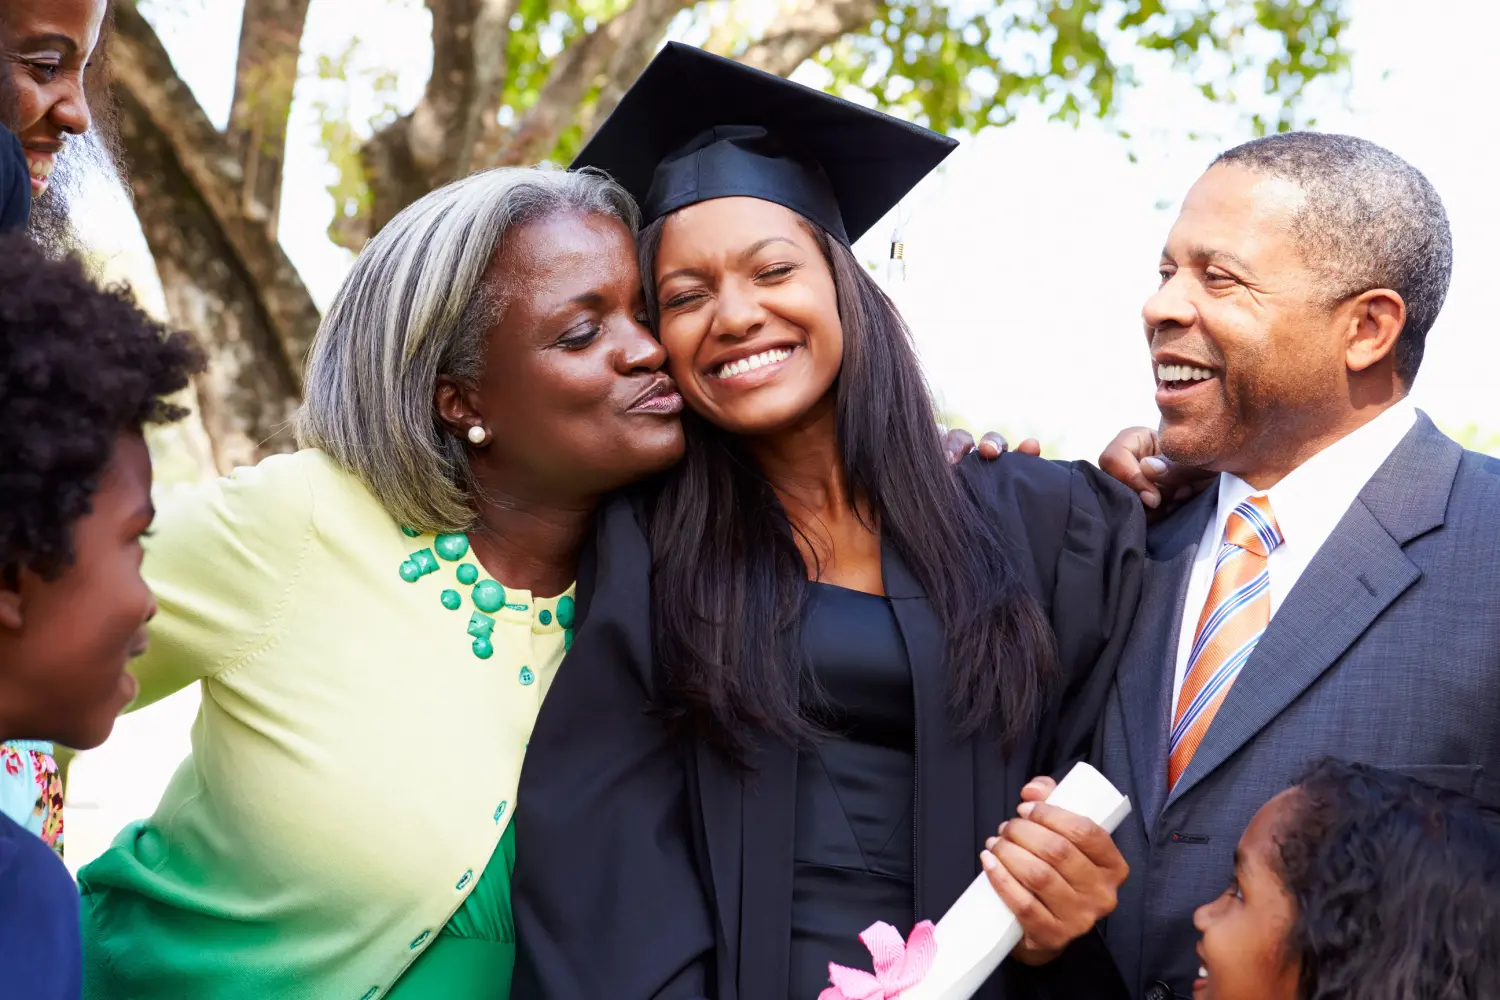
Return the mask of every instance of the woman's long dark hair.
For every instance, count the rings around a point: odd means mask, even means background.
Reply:
[[[1282,880],[1297,904],[1298,916],[1289,934],[1288,949],[1300,962],[1299,1000],[1478,1000],[1500,996],[1500,812],[1468,797],[1366,765],[1324,759],[1314,762],[1299,780],[1293,812],[1278,836]]]
[[[943,453],[933,405],[908,329],[895,306],[845,246],[808,222],[832,273],[844,339],[843,365],[835,387],[837,440],[851,495],[923,586],[946,636],[951,721],[962,736],[992,725],[1005,746],[1032,727],[1055,670],[1055,642],[1049,623],[1008,557],[1004,540]],[[653,625],[664,714],[741,762],[758,733],[802,746],[821,732],[802,705],[802,659],[796,631],[808,574],[791,526],[773,489],[738,439],[688,412],[686,459],[666,476],[649,518],[653,560]],[[664,220],[658,220],[640,236],[640,260],[653,322],[657,321],[654,271]]]

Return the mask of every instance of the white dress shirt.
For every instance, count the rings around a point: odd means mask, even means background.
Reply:
[[[1310,458],[1267,491],[1256,491],[1239,477],[1225,473],[1219,477],[1216,513],[1206,527],[1194,560],[1185,600],[1176,661],[1172,702],[1174,717],[1197,627],[1211,586],[1218,551],[1224,539],[1227,519],[1236,506],[1253,495],[1267,495],[1284,540],[1268,557],[1272,617],[1358,495],[1415,423],[1416,409],[1408,399],[1404,399]]]

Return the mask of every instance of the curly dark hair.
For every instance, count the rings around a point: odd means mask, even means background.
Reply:
[[[1500,997],[1500,813],[1464,795],[1431,786],[1398,773],[1325,758],[1314,763],[1298,782],[1293,815],[1278,834],[1283,881],[1299,906],[1299,916],[1289,936],[1289,946],[1301,962],[1300,1000],[1476,1000]]]
[[[111,459],[120,434],[179,419],[186,413],[163,398],[186,387],[204,365],[203,353],[186,333],[170,332],[143,312],[125,287],[98,288],[75,259],[53,260],[22,235],[0,238],[0,400],[0,578],[13,587],[22,568],[51,579],[72,563],[72,527],[89,509],[101,475]]]

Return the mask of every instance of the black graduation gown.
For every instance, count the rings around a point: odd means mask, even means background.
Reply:
[[[636,504],[620,498],[605,506],[579,576],[579,625],[570,655],[545,700],[532,735],[517,797],[517,865],[513,893],[519,952],[513,995],[518,999],[765,1000],[787,996],[796,770],[795,751],[769,741],[756,750],[749,777],[706,745],[672,737],[653,715],[654,667],[650,636],[649,549]],[[1030,739],[1004,755],[992,733],[959,740],[946,722],[944,644],[939,621],[913,576],[889,545],[883,549],[884,583],[907,648],[916,712],[916,903],[923,918],[938,920],[979,872],[978,853],[999,822],[1013,815],[1022,785],[1034,774],[1060,774],[1087,752],[1139,594],[1145,521],[1135,494],[1092,467],[1006,454],[994,462],[966,459],[960,474],[973,478],[1010,544],[1013,557],[1054,626],[1065,681]],[[1119,996],[1124,990],[1098,935],[1091,933],[1042,970],[1007,961],[978,996],[987,1000],[1090,1000]]]

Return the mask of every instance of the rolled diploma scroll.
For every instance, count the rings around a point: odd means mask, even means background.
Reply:
[[[936,956],[923,981],[902,993],[902,1000],[967,1000],[975,994],[1024,936],[1019,923],[995,891],[986,874],[980,874],[935,926]],[[1112,834],[1131,810],[1130,801],[1089,764],[1078,763],[1046,799],[1050,804],[1087,818]]]

